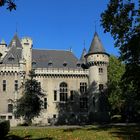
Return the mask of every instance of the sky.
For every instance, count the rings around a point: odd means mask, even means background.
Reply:
[[[110,34],[111,33],[104,33],[104,29],[101,27],[100,18],[101,13],[106,9],[108,4],[109,0],[39,0],[39,2],[36,0],[14,0],[17,4],[17,10],[12,12],[8,11],[5,7],[0,8],[0,40],[4,39],[7,44],[9,44],[17,29],[18,36],[21,38],[24,37],[31,37],[33,41],[33,48],[39,49],[68,50],[72,49],[73,53],[79,58],[81,55],[84,46],[88,52],[89,48],[95,32],[96,30],[106,51],[111,54],[118,56],[119,54],[117,48],[114,48],[114,41]],[[96,29],[95,27],[96,24]]]

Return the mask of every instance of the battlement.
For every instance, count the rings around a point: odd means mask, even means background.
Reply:
[[[32,38],[30,37],[26,37],[28,36],[24,37],[23,36],[22,40],[32,40]]]
[[[20,72],[20,68],[18,64],[13,64],[15,65],[9,64],[1,64],[0,67],[0,72],[14,72],[12,73],[16,72],[16,73]]]

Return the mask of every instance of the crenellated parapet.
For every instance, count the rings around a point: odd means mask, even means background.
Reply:
[[[20,68],[18,64],[1,64],[0,67],[0,75],[24,75],[20,73],[22,73],[26,74],[25,71],[24,71]]]
[[[108,66],[109,62],[109,58],[107,54],[93,54],[89,56],[85,56],[87,57],[87,64],[86,64],[88,68],[92,66]]]

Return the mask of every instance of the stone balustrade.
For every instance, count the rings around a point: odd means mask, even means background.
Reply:
[[[87,70],[78,69],[66,68],[65,69],[59,68],[36,68],[35,71],[36,74],[59,74],[59,75],[61,74],[65,75],[63,74],[72,75],[70,74],[75,75],[73,74],[78,75],[88,75],[89,73],[89,71]]]

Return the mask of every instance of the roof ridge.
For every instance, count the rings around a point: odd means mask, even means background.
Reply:
[[[59,50],[53,49],[42,49],[34,48],[33,50],[46,51],[63,51],[72,52],[69,50],[61,50],[57,49]]]

